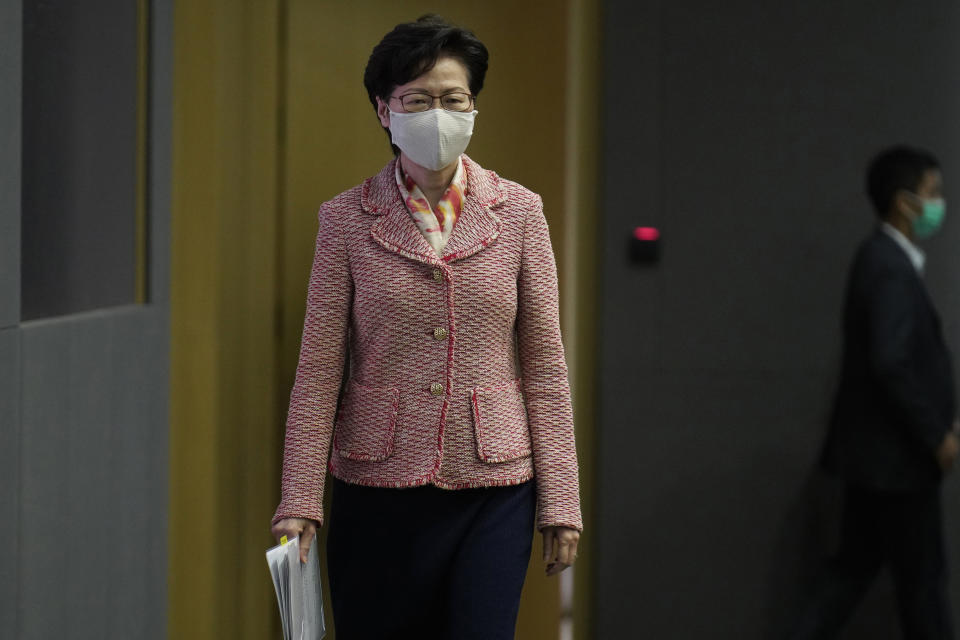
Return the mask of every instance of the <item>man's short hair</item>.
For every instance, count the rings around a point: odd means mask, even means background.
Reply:
[[[933,154],[923,149],[899,145],[881,151],[870,163],[867,174],[867,192],[877,216],[881,219],[885,219],[889,213],[896,193],[902,189],[915,193],[927,171],[940,168],[939,162]]]

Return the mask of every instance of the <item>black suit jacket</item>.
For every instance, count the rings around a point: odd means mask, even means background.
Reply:
[[[850,271],[844,313],[844,345],[842,371],[824,453],[824,465],[851,483],[870,488],[893,491],[921,489],[936,486],[942,475],[934,455],[955,417],[955,392],[950,356],[942,335],[940,320],[919,275],[901,246],[879,229],[861,244]]]

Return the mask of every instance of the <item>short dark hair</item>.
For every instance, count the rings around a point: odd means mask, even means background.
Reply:
[[[885,219],[889,213],[896,193],[902,189],[915,193],[927,171],[940,168],[939,162],[933,154],[923,149],[899,145],[882,150],[870,163],[867,174],[867,192],[879,219]]]
[[[386,101],[395,87],[407,83],[432,69],[441,57],[448,56],[460,60],[467,69],[470,92],[475,96],[482,90],[488,65],[488,52],[486,47],[471,31],[454,25],[436,14],[427,14],[415,21],[396,25],[373,49],[364,72],[364,85],[367,90],[369,99],[376,111],[376,98]],[[395,146],[394,153],[400,153]]]

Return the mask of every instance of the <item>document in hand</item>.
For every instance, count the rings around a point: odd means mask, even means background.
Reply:
[[[317,540],[316,535],[312,540],[307,563],[303,564],[299,559],[299,537],[294,538],[268,550],[266,556],[277,597],[283,629],[284,640],[322,640],[325,635],[325,626],[321,592]]]

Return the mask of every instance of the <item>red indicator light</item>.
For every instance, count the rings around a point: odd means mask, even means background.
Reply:
[[[652,242],[657,241],[660,237],[660,233],[658,229],[654,227],[638,227],[634,229],[634,237],[638,240],[646,242]]]

